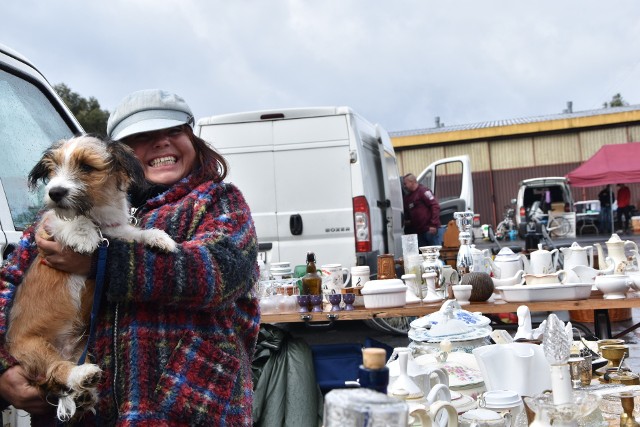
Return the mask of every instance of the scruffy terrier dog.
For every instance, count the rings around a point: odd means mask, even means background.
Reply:
[[[122,143],[112,141],[106,142],[92,136],[81,136],[60,141],[47,150],[29,174],[29,184],[33,188],[42,180],[45,184],[45,205],[48,210],[43,215],[41,224],[46,224],[46,232],[42,226],[37,232],[43,235],[50,234],[58,242],[74,251],[89,254],[94,252],[102,242],[102,235],[141,242],[166,252],[174,251],[177,245],[165,232],[155,229],[141,230],[130,225],[126,191],[133,182],[141,182],[144,178],[142,167],[132,151]],[[72,418],[78,409],[78,416],[88,410],[92,410],[97,400],[96,387],[102,372],[96,364],[76,365],[86,343],[95,286],[95,282],[84,276],[71,274],[46,266],[40,253],[26,273],[18,289],[10,312],[6,346],[10,354],[18,360],[33,382],[44,389],[46,394],[58,397],[58,418],[64,421]]]

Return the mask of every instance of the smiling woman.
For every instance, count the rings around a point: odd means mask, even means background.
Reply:
[[[87,414],[74,425],[96,426],[144,423],[150,425],[180,425],[251,426],[253,391],[251,365],[260,323],[259,308],[254,289],[258,274],[257,257],[258,246],[250,210],[241,192],[232,184],[223,182],[227,168],[226,161],[203,140],[193,135],[191,110],[180,96],[159,90],[143,90],[127,96],[110,117],[107,130],[110,137],[127,143],[143,167],[147,182],[130,193],[139,226],[144,229],[155,228],[164,230],[177,244],[175,252],[163,253],[138,243],[105,234],[109,241],[105,271],[105,290],[96,324],[96,339],[89,351],[92,361],[104,372],[99,387],[95,414]],[[95,277],[94,256],[76,253],[56,241],[38,238],[32,226],[24,234],[20,245],[1,273],[3,287],[20,286],[22,277],[39,250],[47,254],[48,266],[69,273]],[[7,374],[0,375],[0,396],[18,408],[31,411],[33,425],[46,425],[55,417],[45,399],[27,387],[26,376],[16,375],[20,383],[6,393]],[[11,306],[13,292],[0,292],[0,306]],[[3,364],[13,373],[22,369],[13,359]],[[27,398],[37,402],[30,406],[20,405]],[[0,315],[0,329],[5,329]]]

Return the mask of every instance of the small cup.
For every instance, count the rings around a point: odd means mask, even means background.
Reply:
[[[304,313],[309,311],[309,295],[298,295],[297,298],[297,302],[299,306],[300,307],[298,311],[301,313]]]
[[[354,310],[354,306],[353,305],[355,301],[356,297],[356,293],[345,293],[341,295],[345,304],[344,311],[349,311]]]
[[[465,285],[455,285],[451,286],[455,299],[462,305],[469,304],[469,299],[471,295],[472,289],[472,285],[463,284]]]
[[[332,306],[330,311],[337,311],[341,310],[340,305],[340,303],[342,299],[342,295],[338,293],[334,294],[328,294],[327,297]]]

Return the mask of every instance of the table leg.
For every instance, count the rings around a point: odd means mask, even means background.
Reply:
[[[605,339],[610,338],[612,334],[609,316],[607,309],[594,309],[594,332],[596,336],[600,339]]]

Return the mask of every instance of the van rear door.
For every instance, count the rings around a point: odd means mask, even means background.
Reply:
[[[390,139],[386,131],[376,124],[376,132],[380,147],[384,188],[384,193],[386,198],[384,202],[386,221],[386,243],[385,247],[386,253],[390,253],[395,254],[397,258],[402,255],[403,213],[402,192],[400,182],[400,178],[397,165],[397,159]]]
[[[350,166],[349,135],[346,116],[339,114],[316,116],[320,112],[299,110],[284,110],[275,118],[260,119],[266,115],[259,112],[201,119],[198,123],[199,136],[211,143],[230,163],[227,181],[235,183],[243,193],[251,209],[260,244],[272,244],[270,261],[286,261],[303,265],[306,251],[314,251],[319,263],[341,263],[345,265],[355,265]],[[303,114],[315,114],[315,117],[307,117]]]
[[[441,208],[440,217],[441,225],[446,225],[453,217],[453,212],[460,212],[469,210],[473,211],[474,204],[472,175],[470,158],[467,154],[443,159],[433,162],[419,174],[418,179],[419,183],[432,190],[438,200]]]

